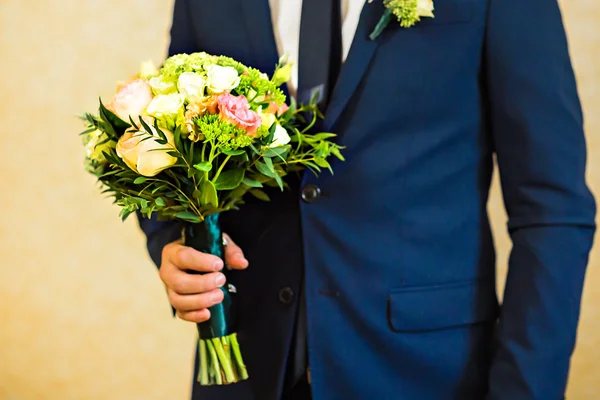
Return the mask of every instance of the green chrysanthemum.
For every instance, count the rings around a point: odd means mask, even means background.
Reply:
[[[255,90],[258,96],[262,96],[269,95],[269,100],[281,105],[286,101],[286,97],[282,90],[266,76],[256,69],[252,68],[246,68],[245,73],[240,76],[240,83],[236,89],[239,94],[245,94]]]
[[[203,71],[208,64],[214,64],[217,59],[217,57],[201,52],[200,53],[184,54],[180,54],[172,56],[166,60],[159,72],[162,77],[163,81],[168,82],[176,83],[180,75],[185,72],[196,72]]]
[[[418,12],[418,0],[384,0],[384,4],[397,18],[401,26],[406,28],[410,27],[414,25],[420,21],[420,16]]]
[[[239,74],[241,74],[248,68],[241,63],[240,63],[229,57],[224,56],[220,56],[216,58],[214,62],[218,65],[223,66],[229,66],[235,68]]]
[[[202,134],[207,141],[214,141],[217,146],[225,150],[233,150],[249,146],[252,142],[253,138],[247,135],[244,130],[229,123],[220,120],[217,114],[209,115],[208,114],[193,120],[198,128],[198,132]]]

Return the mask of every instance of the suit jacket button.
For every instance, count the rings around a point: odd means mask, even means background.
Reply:
[[[293,290],[289,287],[283,287],[279,292],[279,301],[284,304],[288,305],[292,303],[294,298],[294,294]]]
[[[302,200],[306,203],[312,203],[320,197],[321,193],[321,191],[319,187],[313,184],[308,184],[302,188],[301,191],[301,196]]]

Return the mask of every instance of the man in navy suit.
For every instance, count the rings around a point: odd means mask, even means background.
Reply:
[[[434,18],[425,18],[407,30],[394,20],[375,41],[368,38],[385,10],[383,1],[293,0],[176,0],[171,35],[170,54],[201,51],[226,55],[271,74],[281,52],[296,55],[298,64],[289,91],[301,101],[318,89],[325,116],[321,129],[337,133],[347,161],[334,163],[335,176],[306,174],[290,179],[290,191],[270,193],[272,202],[249,201],[240,210],[222,214],[222,225],[229,238],[225,263],[233,269],[227,277],[237,288],[237,327],[251,379],[225,387],[194,387],[193,399],[249,400],[306,399],[329,400],[431,399],[550,400],[563,398],[575,339],[584,275],[595,229],[595,203],[585,183],[586,150],[580,105],[557,0],[435,0]],[[159,267],[172,304],[180,318],[197,323],[210,317],[207,308],[222,299],[217,288],[224,284],[223,261],[177,244],[179,226],[142,219],[150,254]],[[495,155],[498,163],[513,246],[502,308],[497,305],[494,247],[486,208]],[[208,272],[203,276],[186,274],[189,269]]]

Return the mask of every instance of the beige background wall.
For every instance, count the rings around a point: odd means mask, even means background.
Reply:
[[[123,226],[117,217],[117,209],[98,195],[93,179],[81,170],[82,149],[77,133],[81,128],[74,115],[84,110],[95,110],[98,94],[110,95],[115,83],[135,70],[142,59],[161,61],[165,53],[172,1],[150,0],[61,0],[52,2],[35,0],[0,0],[0,400],[137,400],[185,400],[189,387],[194,340],[194,327],[170,318],[170,311],[155,269],[146,254],[143,239],[133,219]],[[562,2],[587,121],[587,131],[590,147],[589,180],[596,192],[600,194],[600,35],[596,27],[600,14],[600,3],[590,0],[571,0]],[[569,391],[570,400],[600,400],[600,246],[595,247],[585,292],[578,348],[574,356]],[[510,244],[504,230],[505,220],[501,200],[496,189],[491,204],[500,254],[499,258],[502,276]]]

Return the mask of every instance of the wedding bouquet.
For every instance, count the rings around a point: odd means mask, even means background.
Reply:
[[[111,101],[105,105],[100,101],[98,114],[83,114],[87,129],[82,133],[86,151],[86,169],[94,175],[120,208],[123,220],[135,212],[145,217],[181,221],[184,243],[200,251],[223,257],[222,236],[218,220],[219,213],[237,208],[248,195],[266,201],[270,200],[264,187],[286,188],[285,175],[307,168],[316,173],[332,168],[328,160],[333,156],[343,161],[341,147],[329,140],[336,136],[331,133],[311,133],[317,119],[322,117],[314,101],[302,106],[287,101],[280,87],[290,79],[291,65],[284,59],[280,60],[272,77],[229,58],[201,53],[175,55],[168,58],[159,71],[151,63],[144,63],[136,76],[120,86]],[[249,378],[232,324],[230,308],[234,289],[230,285],[221,289],[225,295],[223,303],[212,307],[210,320],[198,325],[200,366],[197,379],[203,385],[226,384]]]

